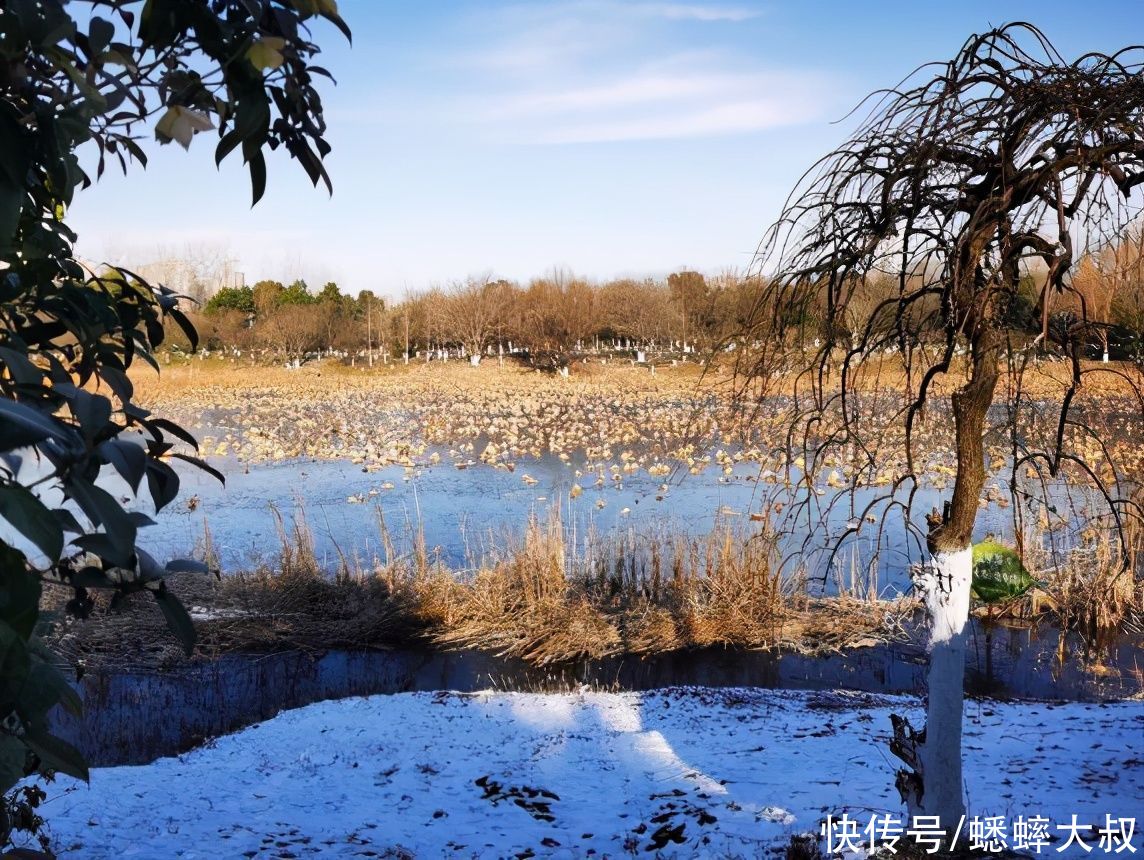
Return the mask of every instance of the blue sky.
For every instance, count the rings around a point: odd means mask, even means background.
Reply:
[[[80,253],[94,260],[137,264],[186,250],[229,254],[250,281],[265,277],[338,282],[346,292],[368,288],[390,296],[487,272],[521,281],[559,265],[596,279],[663,274],[685,266],[708,272],[748,266],[758,241],[802,171],[846,137],[854,121],[838,122],[868,91],[895,83],[920,63],[950,58],[970,34],[1010,20],[1029,20],[1042,28],[1067,57],[1144,40],[1144,5],[1137,0],[1073,2],[740,2],[581,0],[522,2],[340,0],[340,11],[355,33],[352,49],[331,26],[317,25],[314,37],[339,85],[324,89],[334,195],[310,186],[301,169],[283,156],[271,157],[268,195],[251,210],[246,176],[237,157],[215,170],[212,136],[197,138],[189,151],[151,144],[149,168],[110,176],[79,196],[71,211]]]

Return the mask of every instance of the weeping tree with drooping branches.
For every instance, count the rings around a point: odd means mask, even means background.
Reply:
[[[905,762],[896,782],[911,815],[938,815],[951,833],[965,812],[961,754],[963,682],[972,572],[971,540],[989,468],[986,445],[991,433],[1005,452],[1003,469],[1020,512],[1030,477],[1044,488],[1065,473],[1089,482],[1116,532],[1135,513],[1111,449],[1087,420],[1082,403],[1090,373],[1113,373],[1141,409],[1139,369],[1121,365],[1086,366],[1081,357],[1099,324],[1071,280],[1081,255],[1114,242],[1138,213],[1144,174],[1144,47],[1066,60],[1034,25],[1015,23],[970,38],[951,62],[921,67],[897,87],[871,96],[873,108],[852,137],[805,173],[760,247],[756,265],[765,276],[738,368],[745,400],[768,409],[780,384],[791,458],[803,471],[803,506],[849,504],[844,529],[829,538],[835,548],[873,522],[899,522],[926,560],[911,569],[929,621],[928,719],[920,731],[895,717],[892,751]],[[935,438],[956,454],[951,496],[919,522],[914,511]],[[1023,383],[1028,372],[1045,357],[1055,358],[1060,391],[1050,404]],[[843,459],[850,465],[848,492],[822,499],[811,488],[819,470]],[[1036,285],[1035,336],[1013,330],[1013,313],[1031,282]],[[870,283],[890,278],[892,284],[856,325],[852,310]],[[1065,295],[1080,310],[1061,321],[1051,311]],[[884,477],[887,438],[900,447],[890,479]],[[1096,468],[1078,453],[1096,446],[1109,468]]]

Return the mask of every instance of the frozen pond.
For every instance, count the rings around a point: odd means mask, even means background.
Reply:
[[[206,527],[224,571],[233,571],[273,561],[279,551],[277,510],[289,529],[301,508],[313,534],[319,561],[334,570],[342,555],[365,566],[385,557],[382,519],[396,553],[409,553],[417,528],[422,529],[428,549],[455,570],[471,568],[492,551],[520,539],[531,517],[543,523],[558,513],[570,554],[608,539],[646,548],[652,541],[668,542],[680,536],[700,538],[722,523],[744,538],[764,528],[763,515],[788,532],[782,544],[792,566],[801,560],[818,576],[827,562],[816,549],[860,520],[864,530],[833,563],[846,570],[868,558],[877,538],[877,525],[862,518],[862,507],[877,490],[860,492],[853,509],[848,498],[825,486],[815,489],[813,509],[792,515],[791,490],[750,462],[735,463],[729,475],[714,467],[696,475],[681,467],[667,476],[620,472],[552,456],[521,460],[512,472],[477,463],[459,469],[447,459],[412,469],[396,466],[369,471],[346,461],[298,460],[265,464],[217,463],[228,476],[225,488],[197,469],[180,469],[185,479],[179,499],[158,517],[158,526],[141,532],[141,544],[163,557],[183,554],[201,545]],[[907,564],[920,558],[920,546],[905,538],[900,509],[874,512],[885,517],[878,579],[881,589],[907,586]],[[1013,535],[1013,509],[1000,503],[981,509],[977,534]],[[1085,493],[1057,488],[1055,500],[1059,515],[1076,522],[1077,507],[1087,504]],[[950,493],[922,487],[914,499],[915,523]]]

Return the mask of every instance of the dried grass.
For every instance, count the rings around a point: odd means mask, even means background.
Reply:
[[[780,576],[773,535],[725,522],[699,539],[677,535],[658,540],[622,534],[604,541],[591,536],[576,545],[556,514],[543,523],[533,519],[520,539],[495,542],[499,549],[464,570],[450,570],[432,558],[421,533],[414,531],[411,552],[397,556],[384,521],[379,521],[385,557],[368,566],[340,555],[337,571],[322,570],[304,516],[297,511],[289,528],[279,516],[280,551],[276,564],[216,581],[184,576],[173,587],[197,616],[200,658],[235,652],[412,647],[434,649],[476,648],[543,666],[624,654],[644,656],[697,648],[780,649],[805,653],[835,652],[910,638],[916,628],[918,602],[909,596],[881,600],[874,568],[853,567],[836,582],[837,596],[810,598],[805,575]],[[1118,543],[1097,530],[1055,564],[1039,534],[1026,535],[1026,562],[1045,586],[990,617],[1041,617],[1080,634],[1094,651],[1142,618],[1141,529],[1130,527],[1127,536],[1131,568],[1121,567]],[[162,618],[148,600],[129,600],[127,616],[99,604],[95,623],[60,622],[52,635],[65,657],[167,664],[181,660],[174,642],[164,635]]]
[[[1088,651],[1101,651],[1119,635],[1139,625],[1144,616],[1144,581],[1142,567],[1144,559],[1144,531],[1138,519],[1126,520],[1122,536],[1111,529],[1105,530],[1090,527],[1080,545],[1070,550],[1058,564],[1049,566],[1046,572],[1043,602],[1058,625],[1063,629],[1079,632]]]
[[[321,570],[306,521],[299,513],[289,529],[279,517],[280,552],[276,565],[226,577],[220,582],[186,577],[176,590],[197,616],[198,656],[208,658],[229,652],[263,653],[291,649],[419,647],[424,648],[475,648],[545,666],[623,654],[648,655],[694,648],[780,648],[811,652],[867,645],[904,635],[901,619],[913,601],[884,601],[855,595],[809,600],[798,579],[783,579],[776,570],[773,536],[722,525],[703,538],[673,537],[667,544],[639,544],[624,536],[571,548],[557,515],[543,523],[533,520],[517,542],[503,544],[498,555],[467,571],[454,571],[432,561],[419,534],[409,555],[397,558],[391,551],[369,569],[342,557],[337,572]],[[161,642],[163,663],[180,659],[152,606],[132,602],[128,616],[100,608],[94,623],[71,624],[60,638],[64,654],[108,661],[149,662],[145,651],[124,652],[119,646],[128,634],[139,644]]]

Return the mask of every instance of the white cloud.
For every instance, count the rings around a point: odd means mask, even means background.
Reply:
[[[761,14],[761,10],[744,7],[728,6],[717,6],[702,4],[660,3],[634,3],[628,7],[635,13],[661,17],[673,20],[692,20],[706,22],[728,21],[733,22],[742,21],[757,17]]]
[[[540,19],[530,14],[525,18],[517,19],[506,17],[501,25],[492,29],[489,42],[481,42],[481,47],[456,53],[442,58],[442,65],[466,71],[517,74],[527,71],[541,71],[579,62],[586,57],[599,52],[606,46],[607,36],[599,32],[593,21],[566,15],[550,15]]]
[[[600,120],[579,124],[572,124],[540,133],[535,142],[542,143],[585,143],[704,137],[756,131],[789,125],[814,118],[816,112],[803,100],[773,97],[744,102],[725,103],[708,108],[692,108],[677,112],[628,119]]]
[[[511,4],[490,10],[486,9],[468,22],[469,35],[476,37],[482,47],[442,58],[443,65],[480,70],[516,72],[552,68],[592,56],[601,57],[609,52],[629,50],[658,27],[722,22],[737,23],[759,17],[763,13],[758,4],[754,6],[703,3],[633,2],[626,0],[565,0],[557,3]]]
[[[691,76],[679,74],[647,73],[587,87],[531,93],[508,99],[491,111],[493,115],[514,116],[598,110],[660,102],[668,102],[680,99],[715,94],[728,87],[736,87],[745,82],[736,76],[715,74],[699,74]]]
[[[496,136],[504,135],[516,141],[540,144],[608,142],[628,140],[686,138],[744,133],[809,121],[820,115],[828,102],[829,81],[817,73],[797,74],[762,70],[730,71],[700,65],[689,69],[689,63],[670,58],[650,68],[640,69],[586,86],[562,86],[559,81],[550,88],[505,93],[455,112]]]
[[[771,68],[756,52],[759,25],[749,22],[764,13],[760,3],[587,0],[564,0],[543,4],[513,4],[488,10],[463,21],[464,40],[440,60],[433,74],[448,82],[433,98],[410,110],[410,120],[425,119],[481,142],[543,144],[685,138],[744,133],[807,121],[833,109],[830,82],[818,72]],[[709,22],[726,22],[726,26],[709,26]]]
[[[549,114],[602,111],[660,104],[676,104],[695,101],[705,102],[711,98],[721,101],[733,101],[768,94],[776,88],[807,90],[808,80],[770,73],[678,72],[641,72],[588,87],[538,91],[508,98],[490,108],[490,118],[522,117]]]

